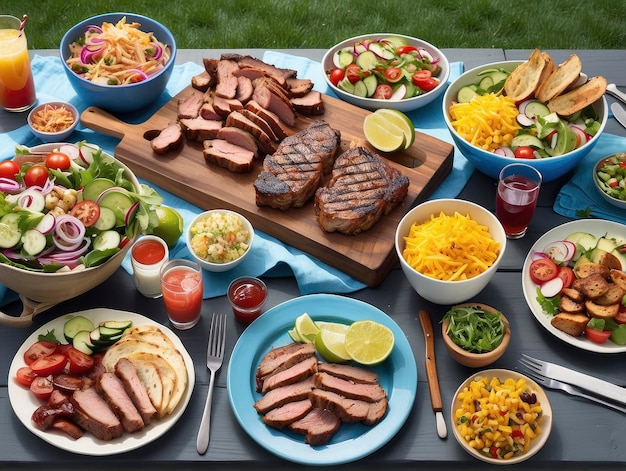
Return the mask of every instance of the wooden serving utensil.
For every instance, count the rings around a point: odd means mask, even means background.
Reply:
[[[436,417],[437,431],[438,436],[443,439],[447,437],[447,430],[442,410],[443,410],[442,401],[436,367],[435,354],[434,335],[431,318],[427,310],[419,310],[419,320],[424,336],[426,346],[425,351],[425,363],[430,396],[432,407]]]

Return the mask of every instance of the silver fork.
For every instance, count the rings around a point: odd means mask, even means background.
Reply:
[[[216,373],[221,367],[223,362],[226,332],[226,314],[213,314],[209,334],[207,353],[207,367],[210,372],[210,378],[207,397],[197,437],[197,452],[202,455],[207,451],[209,443],[210,425],[212,397],[215,377]]]
[[[626,414],[626,408],[620,406],[603,400],[597,397],[585,393],[579,389],[573,386],[554,379],[548,378],[529,370],[529,371],[524,372],[529,376],[542,385],[550,389],[561,390],[573,396],[581,397],[619,411]],[[526,366],[524,362],[520,359],[521,366]]]

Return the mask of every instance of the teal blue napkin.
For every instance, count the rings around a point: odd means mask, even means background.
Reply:
[[[614,153],[626,151],[626,138],[610,134],[603,134],[589,154],[581,161],[569,182],[564,185],[557,196],[553,209],[559,214],[572,218],[579,218],[578,211],[590,209],[590,216],[614,221],[619,223],[626,224],[626,211],[610,204],[601,197],[596,189],[592,178],[593,168],[597,161]]]

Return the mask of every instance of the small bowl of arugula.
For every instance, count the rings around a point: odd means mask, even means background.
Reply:
[[[487,305],[476,303],[467,303],[454,306],[444,315],[441,322],[442,326],[442,337],[449,354],[459,363],[470,368],[480,368],[492,364],[502,356],[509,345],[511,334],[509,323],[505,316],[497,310]]]

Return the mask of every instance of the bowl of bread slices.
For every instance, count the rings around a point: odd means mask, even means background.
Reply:
[[[467,71],[454,81],[445,92],[442,104],[444,119],[454,141],[462,153],[478,170],[495,179],[503,167],[520,159],[539,170],[545,183],[554,180],[568,173],[592,150],[604,130],[608,117],[608,107],[604,94],[607,83],[603,76],[590,77],[582,71],[582,62],[575,53],[557,65],[548,53],[535,49],[526,61],[506,61],[490,63]]]

